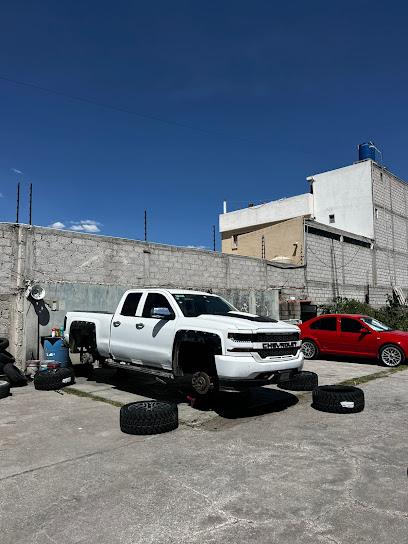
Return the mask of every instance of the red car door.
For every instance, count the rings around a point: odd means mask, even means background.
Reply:
[[[339,337],[340,343],[339,348],[339,352],[352,355],[372,356],[376,356],[378,343],[377,338],[377,334],[371,330],[357,318],[345,317],[340,317],[340,332]],[[360,332],[364,330],[366,332]]]
[[[337,316],[323,316],[310,323],[308,336],[317,341],[321,351],[328,352],[335,351],[338,340],[337,322],[338,320]]]

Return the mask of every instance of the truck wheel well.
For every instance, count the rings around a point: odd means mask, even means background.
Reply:
[[[71,353],[78,353],[81,348],[85,348],[89,353],[97,354],[96,332],[94,323],[87,322],[83,321],[73,321],[70,327],[69,338],[69,346]]]
[[[198,331],[181,331],[176,334],[173,353],[173,371],[176,376],[187,374],[193,374],[200,371],[205,371],[212,376],[216,376],[216,368],[214,355],[222,353],[221,340],[219,336],[215,334]]]

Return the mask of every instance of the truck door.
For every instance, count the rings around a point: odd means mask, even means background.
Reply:
[[[136,328],[137,332],[137,349],[138,357],[146,366],[156,366],[167,369],[172,369],[172,357],[175,329],[175,319],[178,313],[176,308],[164,294],[158,293],[149,293],[144,301],[141,317],[137,318]],[[151,317],[152,308],[167,308],[174,317],[171,319],[159,319]]]
[[[118,308],[113,318],[111,326],[110,347],[110,352],[115,359],[128,362],[139,362],[136,348],[137,336],[137,331],[136,326],[137,320],[136,313],[142,297],[143,292],[132,292],[128,294],[121,307]]]
[[[115,314],[112,324],[111,333],[111,352],[114,358],[118,360],[143,364],[149,366],[168,369],[172,369],[172,351],[174,338],[175,320],[151,318],[151,310],[156,307],[168,308],[172,314],[176,315],[174,308],[165,295],[160,293],[149,293],[146,298],[142,297],[142,293],[130,293],[127,297],[120,312]],[[138,301],[135,295],[139,295]]]

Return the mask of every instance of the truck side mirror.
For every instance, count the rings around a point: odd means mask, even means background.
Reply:
[[[169,308],[159,307],[152,308],[151,315],[152,318],[161,319],[171,320],[175,318],[175,314],[168,309]]]
[[[368,329],[364,328],[361,328],[359,332],[361,334],[369,334],[371,333]]]

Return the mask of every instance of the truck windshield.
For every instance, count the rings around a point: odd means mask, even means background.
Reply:
[[[202,314],[224,315],[230,312],[237,312],[238,310],[224,300],[217,296],[193,294],[186,293],[184,294],[173,294],[173,296],[185,317],[196,317]]]

